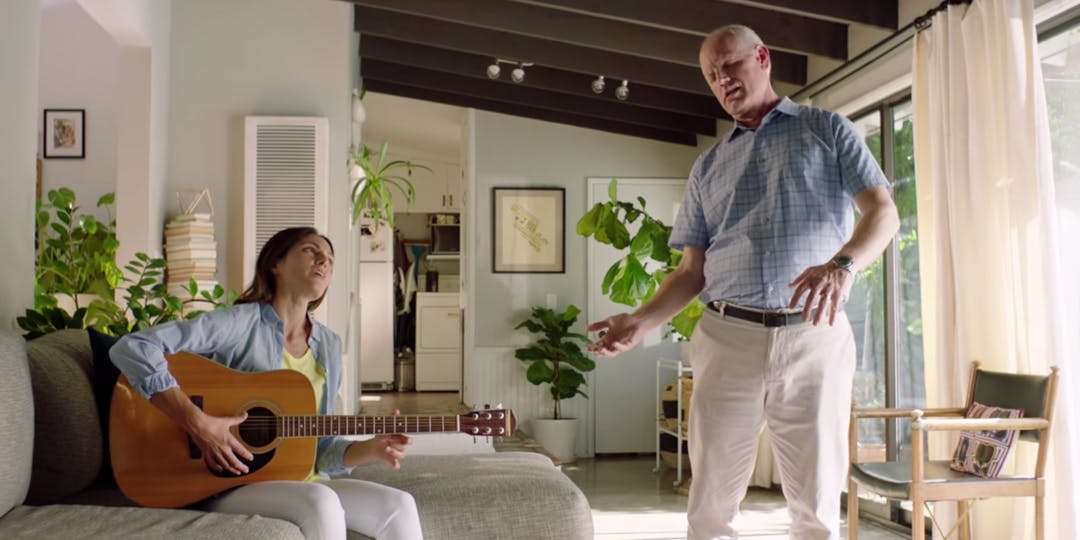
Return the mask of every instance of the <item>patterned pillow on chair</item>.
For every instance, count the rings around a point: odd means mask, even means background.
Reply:
[[[1017,430],[1001,430],[999,431],[962,431],[950,465],[951,469],[988,478],[997,478],[1017,436]],[[1023,410],[994,407],[973,402],[966,413],[965,418],[1019,418],[1023,416]]]

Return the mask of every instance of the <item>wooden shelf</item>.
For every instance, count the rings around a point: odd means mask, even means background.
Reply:
[[[460,260],[460,254],[429,254],[425,256],[427,260],[431,261],[446,260]]]

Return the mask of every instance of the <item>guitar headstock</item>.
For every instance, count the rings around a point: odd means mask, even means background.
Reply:
[[[516,427],[516,419],[511,409],[482,409],[459,415],[460,423],[460,431],[469,435],[480,436],[509,437],[514,434]]]

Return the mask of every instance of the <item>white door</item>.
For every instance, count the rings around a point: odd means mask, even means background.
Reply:
[[[657,406],[656,401],[656,360],[661,357],[678,358],[678,346],[665,337],[664,325],[646,336],[638,347],[612,358],[597,358],[597,368],[592,379],[590,396],[595,410],[595,453],[655,452]],[[646,212],[668,225],[672,225],[685,188],[685,179],[618,179],[618,200],[635,201],[639,196],[646,199]],[[589,322],[594,322],[615,314],[632,310],[628,306],[614,303],[601,293],[601,283],[609,267],[624,255],[608,245],[601,244],[589,238],[588,243],[588,308]],[[607,201],[610,178],[588,178],[589,209],[597,202]]]

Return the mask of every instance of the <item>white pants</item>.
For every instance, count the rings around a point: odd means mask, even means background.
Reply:
[[[289,481],[269,481],[246,485],[212,498],[202,504],[203,510],[228,513],[256,514],[266,517],[283,519],[297,524],[307,540],[345,540],[347,528],[379,540],[421,540],[422,536],[417,507],[411,494],[392,487],[357,479],[343,478],[331,480],[311,482]]]
[[[846,316],[838,312],[834,326],[805,323],[773,328],[725,316],[707,308],[691,339],[691,359],[694,381],[689,414],[690,443],[689,450],[693,474],[688,509],[688,537],[693,540],[737,538],[736,519],[752,473],[758,437],[763,425],[768,426],[792,523],[789,537],[796,539],[839,539],[840,498],[848,466],[846,437],[855,361],[854,339]]]

